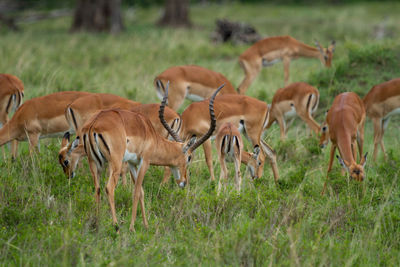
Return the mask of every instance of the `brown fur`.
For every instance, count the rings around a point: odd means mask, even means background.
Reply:
[[[224,88],[220,91],[220,95],[227,94],[237,94],[237,93],[230,81],[220,73],[195,65],[187,65],[183,66],[175,66],[169,68],[157,76],[154,81],[154,84],[157,90],[160,90],[161,94],[164,95],[164,90],[157,85],[157,81],[161,81],[164,87],[165,87],[168,81],[170,81],[168,102],[168,106],[174,110],[178,110],[182,104],[187,94],[187,93],[196,95],[204,99],[210,98],[217,87],[223,84],[225,84]]]
[[[363,99],[366,110],[367,116],[372,120],[374,127],[374,146],[373,159],[375,162],[378,152],[378,145],[379,143],[386,160],[385,150],[383,140],[384,131],[390,117],[386,117],[390,112],[400,107],[400,77],[374,86]]]
[[[336,148],[338,148],[341,157],[351,177],[358,181],[362,181],[365,177],[363,165],[365,164],[366,159],[366,155],[362,158],[363,150],[364,132],[365,117],[366,115],[363,101],[354,92],[348,92],[337,95],[332,105],[328,112],[326,119],[326,124],[323,128],[323,133],[321,136],[320,144],[326,143],[329,138],[332,143],[328,168],[327,180],[328,179],[328,175],[331,170]],[[356,142],[361,160],[360,164],[356,164]],[[326,181],[322,193],[323,194],[326,188]]]
[[[317,109],[319,100],[319,94],[318,89],[304,82],[297,82],[291,84],[288,86],[277,90],[272,100],[270,111],[269,120],[266,129],[269,129],[274,122],[277,121],[280,127],[280,131],[281,139],[285,139],[287,130],[286,126],[285,113],[290,112],[294,108],[296,113],[301,119],[307,123],[310,128],[317,134],[319,133],[320,125],[312,118],[312,113]]]
[[[244,94],[248,88],[260,72],[263,65],[263,61],[271,63],[268,64],[274,64],[276,60],[282,60],[284,67],[284,77],[285,85],[288,85],[289,81],[289,71],[290,61],[299,57],[318,58],[325,66],[330,67],[335,46],[334,42],[327,48],[321,48],[318,43],[318,48],[307,45],[297,40],[290,36],[277,36],[265,38],[259,41],[254,44],[241,54],[239,58],[239,62],[245,73],[245,77],[239,86],[239,93]]]

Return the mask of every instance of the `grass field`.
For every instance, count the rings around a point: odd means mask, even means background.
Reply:
[[[8,154],[0,160],[0,265],[108,265],[112,266],[141,265],[215,265],[250,266],[259,265],[400,266],[400,203],[399,168],[400,161],[399,118],[393,118],[384,136],[389,158],[384,162],[381,152],[376,163],[367,160],[367,178],[362,184],[340,176],[339,165],[335,162],[325,196],[319,196],[325,180],[329,150],[320,150],[316,138],[307,136],[304,123],[298,120],[289,130],[288,139],[282,143],[279,139],[279,128],[275,124],[264,137],[277,151],[281,180],[275,186],[270,168],[266,166],[264,176],[254,182],[246,178],[240,195],[234,191],[232,178],[228,188],[233,189],[217,196],[216,183],[210,182],[201,148],[191,166],[191,186],[182,190],[172,183],[160,188],[162,169],[153,167],[147,172],[144,183],[146,209],[150,227],[145,230],[139,213],[136,223],[136,233],[129,232],[132,186],[116,188],[116,207],[121,229],[119,235],[115,233],[102,181],[102,200],[98,228],[95,214],[94,185],[85,161],[74,179],[66,180],[57,161],[60,140],[41,140],[41,153],[30,156],[26,144],[21,146],[19,159],[12,163]],[[400,33],[399,3],[374,3],[360,5],[300,7],[266,5],[192,6],[191,17],[196,27],[189,30],[156,28],[153,24],[160,15],[161,8],[125,10],[126,32],[116,36],[101,34],[68,34],[71,18],[63,18],[24,25],[21,33],[1,31],[0,46],[0,73],[13,73],[25,82],[25,99],[63,90],[82,90],[94,92],[110,92],[145,103],[158,102],[152,83],[155,76],[171,65],[196,64],[221,72],[237,86],[244,76],[236,59],[248,46],[213,45],[209,38],[216,18],[224,17],[251,23],[264,35],[290,35],[311,45],[315,38],[325,45],[332,39],[338,41],[332,69],[324,69],[318,60],[299,59],[291,64],[291,81],[305,81],[317,87],[322,95],[316,121],[322,122],[324,113],[337,93],[354,90],[362,97],[375,84],[400,76]],[[269,103],[274,92],[283,85],[283,65],[279,63],[262,71],[247,93]],[[394,33],[394,37],[378,41],[373,39],[373,30],[387,16],[387,28]],[[372,124],[367,120],[364,150],[372,153]],[[219,176],[219,167],[214,153],[215,173]]]

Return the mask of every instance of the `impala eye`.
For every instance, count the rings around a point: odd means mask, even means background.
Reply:
[[[190,161],[191,163],[192,157],[190,154],[187,159],[188,164]]]
[[[322,130],[324,133],[327,129],[327,127],[325,125],[323,128],[322,126]]]
[[[70,161],[66,160],[63,162],[65,166],[68,166],[69,162]]]

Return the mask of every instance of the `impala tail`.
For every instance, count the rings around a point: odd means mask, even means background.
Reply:
[[[92,128],[87,131],[87,132],[83,134],[83,142],[85,151],[96,163],[97,167],[101,170],[105,165],[108,160],[111,156],[111,153],[110,148],[108,144],[105,139],[104,135],[102,133],[98,133]]]

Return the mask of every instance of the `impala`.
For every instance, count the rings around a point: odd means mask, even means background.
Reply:
[[[99,182],[100,174],[106,162],[108,162],[110,171],[106,191],[111,210],[113,222],[118,231],[114,200],[114,190],[117,183],[123,161],[127,161],[135,182],[133,196],[132,216],[130,230],[134,230],[134,223],[136,219],[137,205],[140,198],[144,227],[148,227],[144,206],[144,193],[142,187],[143,178],[150,164],[171,167],[172,171],[180,186],[184,187],[187,182],[187,166],[192,159],[192,152],[206,140],[210,137],[215,128],[215,116],[213,110],[214,99],[221,87],[215,92],[210,101],[209,110],[211,119],[209,130],[197,142],[181,143],[179,137],[164,119],[164,112],[168,91],[167,85],[166,94],[160,107],[159,117],[162,124],[177,142],[171,141],[161,136],[156,132],[148,118],[138,113],[124,110],[114,109],[100,111],[85,122],[81,130],[84,148],[88,156],[89,164],[95,186],[95,196],[97,204],[97,215],[99,210],[100,196],[100,189]],[[79,135],[73,143],[72,148],[76,147],[80,141]]]
[[[259,41],[254,44],[239,56],[239,63],[245,73],[245,77],[238,88],[239,94],[244,94],[248,88],[260,72],[262,67],[270,66],[282,60],[284,68],[284,78],[285,86],[288,85],[289,79],[289,73],[290,61],[299,57],[318,58],[326,67],[330,67],[335,47],[335,41],[332,41],[330,46],[328,48],[324,48],[316,41],[316,47],[309,46],[297,40],[290,36],[276,36],[266,38]]]
[[[24,95],[24,86],[21,80],[15,76],[10,74],[0,74],[0,128],[9,121],[10,114],[15,112],[16,110],[22,103]],[[11,150],[13,156],[16,152],[18,143],[16,141],[12,141],[12,145]]]
[[[337,157],[340,164],[349,173],[350,177],[358,181],[362,181],[365,177],[364,167],[367,159],[367,153],[362,157],[363,152],[364,128],[366,114],[363,102],[358,96],[358,95],[352,92],[346,92],[336,96],[332,105],[327,114],[326,123],[322,128],[322,133],[320,141],[321,147],[325,146],[330,139],[332,143],[326,181],[323,190],[321,194],[324,194],[326,187],[329,173],[331,170],[336,147],[339,149],[340,157],[338,155]],[[356,149],[356,141],[357,143],[360,160],[360,164],[356,163],[357,152]]]
[[[164,86],[169,80],[170,83],[168,101],[168,106],[174,110],[178,110],[185,98],[194,101],[200,101],[211,97],[217,87],[222,84],[225,84],[224,88],[221,90],[220,95],[227,94],[237,94],[237,92],[233,86],[226,77],[221,74],[199,66],[193,65],[186,65],[184,66],[178,66],[170,67],[155,78],[154,83],[158,97],[162,99],[165,93]]]
[[[271,165],[275,181],[276,182],[279,176],[275,152],[269,145],[262,140],[262,135],[265,129],[268,118],[268,107],[266,103],[252,97],[241,95],[220,95],[215,100],[214,108],[217,120],[216,125],[217,131],[224,122],[230,122],[241,131],[252,144],[253,148],[257,146],[261,148],[262,152],[259,157],[261,164],[258,170],[257,177],[261,177],[266,156],[268,157]],[[182,125],[180,133],[182,140],[188,140],[194,137],[203,135],[209,127],[210,122],[210,117],[207,112],[208,108],[209,100],[191,103],[184,111],[181,116],[182,120]],[[215,180],[213,169],[211,149],[211,141],[207,140],[203,146],[205,154],[206,162],[210,172],[211,180]]]
[[[110,106],[104,102],[96,101],[98,105],[93,104],[89,106],[84,103],[91,103],[93,96],[86,96],[75,101],[67,108],[66,115],[68,121],[76,132],[79,132],[85,121],[98,111],[104,109],[115,108],[126,109],[132,111],[141,113],[149,118],[154,128],[161,136],[168,137],[168,133],[160,122],[158,116],[159,104],[140,104],[121,97],[113,96],[112,97],[116,102],[110,102]],[[71,147],[69,131],[64,135],[58,157],[60,165],[61,165],[65,174],[69,177],[74,177],[77,165],[81,157],[86,155],[82,144],[72,150]],[[179,131],[181,123],[179,115],[170,108],[166,107],[165,117],[168,124],[175,130]],[[167,168],[163,175],[169,177],[171,172]],[[105,94],[94,95],[95,98],[107,97],[106,93]],[[122,172],[123,183],[126,184],[125,176]]]
[[[375,162],[378,152],[378,145],[379,143],[386,160],[385,150],[384,146],[383,139],[384,132],[388,124],[391,117],[392,116],[400,113],[400,77],[374,86],[369,92],[363,99],[366,111],[367,116],[372,120],[374,127],[374,146],[373,159]]]
[[[215,138],[215,142],[218,152],[221,167],[221,171],[220,176],[218,187],[218,194],[221,189],[221,180],[224,179],[226,184],[228,173],[226,165],[226,161],[233,161],[235,168],[235,182],[236,190],[240,192],[241,184],[242,180],[240,170],[240,165],[241,161],[246,162],[250,171],[252,177],[255,178],[257,173],[258,173],[257,169],[261,163],[258,159],[260,151],[260,147],[256,146],[253,154],[251,154],[243,150],[243,143],[240,132],[233,124],[228,122],[223,124],[218,131]]]
[[[281,139],[285,139],[287,130],[286,119],[292,117],[293,120],[296,114],[304,121],[307,123],[310,128],[318,135],[321,126],[313,119],[312,114],[317,110],[319,101],[319,92],[315,87],[303,82],[296,82],[298,83],[293,83],[286,87],[277,90],[272,100],[270,110],[268,123],[266,129],[270,128],[272,124],[276,121],[278,122],[280,129],[280,135]]]
[[[18,108],[10,121],[5,124],[0,130],[0,146],[14,140],[21,141],[28,140],[31,152],[32,150],[39,145],[39,138],[52,137],[61,135],[70,128],[69,127],[64,115],[66,107],[77,98],[91,94],[86,92],[65,91],[31,99],[27,101]],[[11,154],[14,159],[16,158],[17,149]]]

